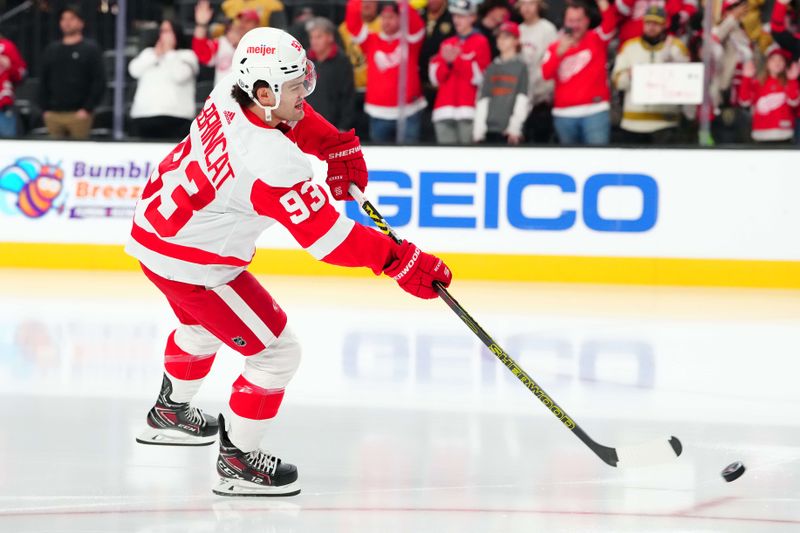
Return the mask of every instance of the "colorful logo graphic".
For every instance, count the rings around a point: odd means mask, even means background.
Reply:
[[[53,205],[63,191],[64,170],[57,164],[42,163],[34,157],[24,157],[18,159],[11,165],[0,170],[0,213],[14,215],[20,213],[29,218],[39,218],[54,209],[60,213],[63,209],[63,201],[60,206]]]

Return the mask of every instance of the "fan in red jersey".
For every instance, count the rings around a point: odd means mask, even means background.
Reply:
[[[437,54],[431,58],[429,66],[429,78],[433,86],[438,88],[432,116],[438,144],[470,144],[472,140],[472,132],[478,91],[483,81],[483,74],[492,59],[489,43],[486,37],[475,28],[477,7],[469,0],[450,0],[449,7],[456,34],[444,40]]]
[[[544,80],[554,80],[554,104],[552,113],[559,142],[563,144],[579,144],[602,145],[608,144],[610,133],[610,91],[606,67],[607,61],[607,48],[615,30],[616,20],[616,9],[606,0],[598,0],[598,6],[601,10],[602,20],[599,26],[590,29],[592,10],[587,0],[574,0],[565,10],[564,28],[559,34],[559,39],[549,45],[542,62],[542,76]]]
[[[405,4],[394,0],[380,2],[381,32],[372,32],[362,19],[362,0],[348,0],[345,19],[346,27],[354,42],[360,46],[367,60],[367,83],[364,109],[370,120],[370,137],[373,142],[391,143],[396,142],[400,117],[405,115],[405,130],[402,142],[411,143],[419,140],[422,111],[427,105],[423,96],[419,72],[419,59],[425,35],[425,25],[419,14]],[[405,96],[399,93],[399,80],[404,74],[406,82]],[[403,36],[402,20],[404,9],[408,20],[407,35]],[[404,38],[408,45],[406,61],[403,61],[402,42]]]
[[[743,76],[739,96],[741,105],[750,107],[752,114],[752,140],[762,143],[789,143],[794,135],[796,110],[800,101],[800,89],[798,85],[798,76],[800,76],[800,66],[792,60],[791,53],[773,44],[767,52],[767,60],[763,72],[757,77],[755,65],[750,61],[743,66]]]
[[[161,393],[147,417],[148,429],[136,440],[146,444],[206,445],[219,438],[220,446],[217,469],[221,479],[213,492],[223,495],[291,495],[299,493],[297,468],[260,449],[267,421],[277,415],[287,385],[299,365],[300,349],[282,308],[246,269],[255,252],[255,240],[268,228],[279,223],[316,259],[339,266],[366,267],[394,278],[403,289],[421,298],[436,298],[433,282],[449,285],[452,273],[442,261],[409,243],[395,244],[391,239],[340,214],[329,202],[328,194],[314,181],[308,153],[328,162],[328,184],[335,199],[350,199],[347,189],[351,182],[362,190],[367,186],[367,173],[358,139],[352,132],[340,133],[303,100],[313,89],[317,77],[301,45],[287,33],[273,28],[257,28],[245,34],[235,51],[233,71],[217,85],[183,141],[177,145],[152,174],[137,205],[127,252],[139,260],[146,276],[163,292],[180,323],[167,340]],[[233,385],[228,420],[213,418],[190,404],[223,343],[244,356],[244,370]]]

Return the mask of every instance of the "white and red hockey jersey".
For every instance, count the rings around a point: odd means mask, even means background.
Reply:
[[[441,46],[455,46],[460,48],[460,54],[452,64],[448,64],[441,55],[441,49],[429,62],[429,78],[434,86],[438,87],[432,115],[432,121],[449,120],[468,120],[474,118],[477,92],[483,81],[483,73],[491,62],[491,52],[488,40],[482,33],[475,31],[465,37],[455,35],[443,41]]]
[[[346,9],[346,28],[353,37],[354,42],[360,46],[367,59],[367,83],[364,109],[367,114],[378,119],[395,120],[399,117],[399,76],[402,65],[400,33],[389,35],[371,32],[361,19],[361,0],[349,0]],[[424,22],[415,9],[408,9],[408,51],[406,63],[404,68],[406,76],[405,114],[410,115],[422,110],[427,105],[422,93],[419,73],[420,53],[425,33]]]
[[[230,71],[235,50],[235,47],[224,35],[215,39],[204,39],[192,38],[192,48],[200,63],[206,66],[213,66],[215,70],[214,84],[217,85]]]
[[[379,275],[393,259],[396,246],[389,238],[340,214],[330,203],[327,192],[312,180],[313,170],[305,152],[321,157],[320,148],[329,136],[338,136],[338,131],[305,103],[306,117],[292,126],[281,124],[279,128],[271,128],[250,111],[240,106],[229,94],[236,78],[232,75],[223,80],[212,92],[203,109],[193,122],[189,134],[159,165],[150,178],[137,205],[126,251],[155,273],[167,279],[214,288],[232,280],[246,268],[255,253],[255,242],[264,230],[277,223],[285,226],[297,242],[316,259],[340,266],[367,266]]]
[[[603,12],[601,25],[587,32],[577,44],[568,49],[560,57],[558,54],[559,40],[554,41],[548,48],[542,63],[542,77],[546,80],[555,80],[553,116],[578,117],[588,116],[609,109],[610,92],[606,68],[608,43],[613,36],[616,20],[615,8],[611,6]]]
[[[796,108],[800,103],[800,90],[797,80],[789,80],[785,83],[775,77],[769,77],[762,82],[757,79],[744,77],[742,81],[739,94],[740,104],[751,107],[752,115],[752,138],[757,141],[782,141],[792,139],[794,132]]]

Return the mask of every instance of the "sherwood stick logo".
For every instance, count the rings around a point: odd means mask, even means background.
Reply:
[[[369,216],[374,222],[381,232],[387,235],[389,234],[389,230],[388,225],[384,222],[382,218],[377,212],[371,204],[367,203],[363,206]]]
[[[460,317],[474,333],[480,336],[481,332],[479,331],[478,326],[474,322],[469,315],[463,314],[459,314]],[[496,344],[492,344],[492,346],[497,346]],[[496,353],[494,349],[491,350]],[[502,352],[502,349],[499,350]]]
[[[496,344],[492,344],[490,349],[512,372],[549,410],[561,420],[563,424],[571,430],[576,427],[575,422],[563,412],[557,404],[520,368],[516,364],[511,357],[507,354]]]

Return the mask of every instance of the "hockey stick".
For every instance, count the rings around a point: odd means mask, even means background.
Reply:
[[[452,310],[488,348],[555,416],[602,460],[608,465],[616,467],[622,465],[628,466],[645,465],[671,460],[682,454],[682,445],[679,439],[673,436],[666,440],[660,439],[639,445],[614,448],[601,445],[588,436],[576,422],[512,359],[451,295],[448,290],[436,282],[435,287],[439,295]],[[402,241],[373,205],[355,185],[351,184],[348,191],[372,220],[380,231],[398,243]]]

